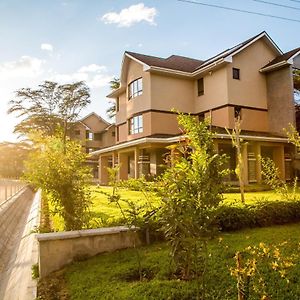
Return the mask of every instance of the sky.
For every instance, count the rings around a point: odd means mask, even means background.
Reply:
[[[8,101],[14,98],[14,92],[21,88],[28,87],[35,88],[46,79],[64,84],[84,80],[90,88],[92,104],[81,114],[83,116],[93,111],[108,120],[104,113],[109,105],[106,95],[110,92],[109,82],[114,77],[119,77],[123,53],[127,50],[156,56],[165,57],[175,54],[200,59],[206,59],[255,35],[264,30],[268,33],[283,52],[300,47],[300,0],[199,0],[189,1],[167,0],[147,0],[141,1],[123,0],[0,0],[0,141],[15,141],[17,136],[13,134],[13,128],[20,120],[13,115],[7,115]],[[293,21],[223,9],[219,6],[297,20]],[[218,6],[213,7],[192,3],[193,2]]]

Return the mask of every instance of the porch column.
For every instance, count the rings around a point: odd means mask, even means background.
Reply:
[[[114,151],[112,154],[112,167],[114,168],[115,167],[117,163],[117,160],[116,157],[117,159],[116,154]]]
[[[107,171],[108,165],[108,157],[106,156],[100,156],[99,159],[99,183],[103,185],[107,185],[108,183],[108,169]]]
[[[119,172],[118,180],[127,180],[128,178],[128,155],[125,153],[118,153]]]
[[[274,162],[279,171],[279,176],[281,180],[285,181],[285,168],[284,151],[284,146],[282,145],[279,146],[274,148],[274,153],[273,151],[274,157]]]
[[[134,178],[137,179],[139,178],[139,168],[138,164],[139,156],[139,151],[138,147],[135,147],[134,152]]]
[[[261,147],[259,143],[255,143],[253,146],[255,156],[256,160],[256,175],[257,183],[261,184],[262,183],[261,166],[261,159],[260,161],[261,153]]]

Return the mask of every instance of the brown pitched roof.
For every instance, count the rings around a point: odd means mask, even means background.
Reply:
[[[260,33],[233,47],[221,52],[218,54],[204,61],[176,55],[173,55],[167,58],[163,58],[147,55],[131,52],[126,51],[126,53],[140,61],[150,66],[160,67],[164,68],[192,73],[202,67],[210,64],[214,62],[219,59],[224,58],[228,56],[237,51],[258,37],[263,34],[268,34],[264,31]]]
[[[150,66],[160,67],[175,70],[187,72],[193,72],[195,68],[196,68],[202,64],[204,62],[201,60],[199,60],[185,57],[176,55],[171,55],[171,56],[167,58],[163,58],[147,55],[131,52],[126,51],[126,53],[140,61]]]
[[[300,47],[295,49],[294,49],[279,56],[274,59],[269,63],[262,68],[264,68],[269,67],[278,63],[283,62],[288,60],[294,55],[298,52],[300,51]]]

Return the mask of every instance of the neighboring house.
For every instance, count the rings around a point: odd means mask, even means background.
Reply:
[[[236,163],[236,154],[225,128],[233,128],[235,116],[240,115],[242,132],[241,136],[246,143],[242,150],[245,163],[244,167],[246,183],[261,182],[261,165],[259,159],[260,155],[272,158],[279,169],[282,179],[290,179],[292,175],[291,159],[295,150],[287,141],[283,129],[288,127],[289,123],[295,124],[295,114],[293,96],[292,67],[300,64],[299,48],[284,54],[265,31],[205,61],[174,55],[167,58],[162,58],[129,52],[125,52],[121,69],[121,86],[107,96],[116,100],[116,141],[115,145],[93,152],[94,157],[99,157],[100,183],[106,184],[108,180],[107,167],[118,164],[120,165],[119,179],[137,178],[143,174],[155,176],[161,173],[167,151],[166,147],[183,139],[181,131],[178,127],[176,114],[172,109],[198,116],[199,120],[209,116],[213,127],[217,132],[215,143],[218,151],[226,153],[230,158],[227,166],[234,170]],[[229,180],[235,180],[234,175]]]
[[[73,139],[80,140],[83,148],[83,152],[90,153],[96,151],[102,148],[108,147],[115,144],[115,125],[109,123],[102,118],[98,115],[93,112],[76,122],[76,123],[73,129],[71,137]],[[98,160],[93,157],[89,157],[87,161],[88,165],[92,166],[93,172],[93,177],[98,179]]]

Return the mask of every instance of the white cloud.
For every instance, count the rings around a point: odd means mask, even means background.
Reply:
[[[53,45],[52,45],[48,43],[42,43],[41,45],[41,49],[47,51],[52,52],[53,50]]]
[[[91,65],[84,66],[79,69],[78,72],[97,72],[106,71],[106,67],[105,66],[101,66],[96,64],[89,64]]]
[[[109,83],[113,78],[114,77],[108,74],[107,73],[107,69],[105,66],[101,66],[96,64],[91,64],[89,65],[80,67],[76,72],[69,74],[61,74],[57,73],[52,76],[51,75],[51,80],[56,81],[62,84],[64,83],[68,83],[78,81],[84,81],[88,84],[90,88],[97,88],[105,86],[109,84]]]
[[[116,24],[120,27],[129,27],[137,23],[144,21],[152,25],[156,25],[156,24],[154,20],[157,14],[157,12],[156,8],[152,7],[153,8],[147,7],[142,3],[138,3],[140,4],[133,5],[127,8],[123,9],[118,13],[116,12],[112,12],[104,14],[101,18],[102,21],[106,24]]]
[[[5,80],[13,78],[21,78],[19,77],[30,78],[37,77],[43,73],[43,69],[42,67],[44,63],[44,61],[40,59],[33,57],[27,56],[23,56],[18,59],[19,60],[0,63],[0,80]]]

